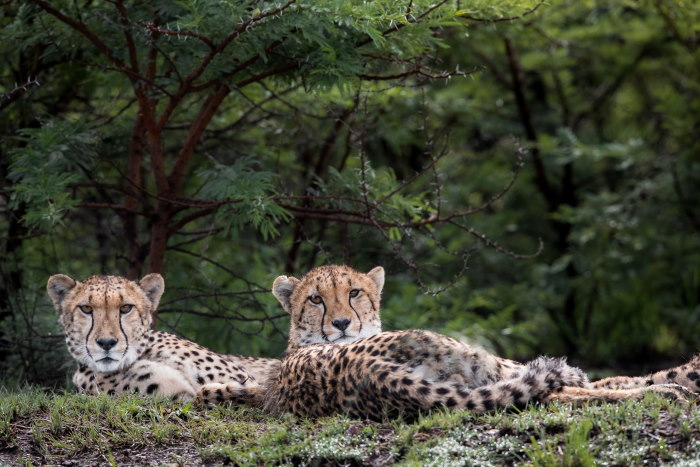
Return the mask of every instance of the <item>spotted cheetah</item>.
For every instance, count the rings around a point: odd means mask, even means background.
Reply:
[[[60,317],[65,332],[68,349],[79,365],[73,377],[73,382],[79,392],[88,394],[107,393],[111,394],[132,391],[144,394],[158,393],[181,399],[194,397],[197,389],[206,383],[227,383],[240,388],[253,388],[279,372],[280,360],[218,354],[190,341],[164,332],[151,330],[152,313],[157,307],[164,288],[164,279],[158,274],[148,274],[137,283],[119,276],[92,276],[82,282],[58,273],[48,280],[47,291]]]
[[[418,330],[382,332],[379,314],[380,297],[384,282],[384,271],[380,266],[364,275],[345,266],[326,266],[312,270],[301,279],[281,275],[274,281],[272,292],[291,316],[288,349],[278,377],[269,380],[265,387],[243,388],[234,384],[207,384],[198,390],[198,400],[211,403],[230,401],[259,404],[272,413],[287,411],[306,416],[324,416],[339,412],[362,418],[373,418],[400,413],[410,415],[437,407],[464,408],[479,412],[507,406],[520,406],[532,400],[572,402],[596,400],[612,401],[640,397],[650,389],[683,400],[689,392],[675,383],[613,390],[591,385],[582,371],[566,365],[565,360],[543,357],[524,364],[492,355],[485,350],[433,332]]]

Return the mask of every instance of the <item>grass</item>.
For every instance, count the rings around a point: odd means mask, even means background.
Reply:
[[[696,402],[682,405],[650,393],[642,402],[590,405],[574,408],[561,404],[542,406],[534,405],[522,411],[509,410],[480,415],[467,412],[435,412],[421,417],[413,423],[390,419],[382,423],[351,419],[341,416],[311,420],[292,416],[270,417],[258,410],[227,406],[210,408],[158,398],[144,398],[134,395],[112,396],[86,396],[69,393],[49,393],[36,388],[20,391],[0,391],[0,465],[124,464],[177,465],[230,464],[241,465],[384,465],[393,464],[413,466],[485,465],[590,466],[594,465],[675,464],[697,465],[700,458],[700,413]]]

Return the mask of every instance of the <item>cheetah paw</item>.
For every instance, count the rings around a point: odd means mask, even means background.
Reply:
[[[254,385],[244,387],[239,383],[229,383],[223,384],[217,383],[213,383],[202,386],[197,392],[196,398],[200,402],[210,404],[220,404],[224,402],[232,402],[238,404],[252,406],[256,406],[260,405],[263,395],[263,390],[260,386]]]
[[[224,395],[227,388],[227,384],[213,383],[200,387],[196,394],[197,401],[202,403],[209,404],[213,404],[222,403],[224,400]]]

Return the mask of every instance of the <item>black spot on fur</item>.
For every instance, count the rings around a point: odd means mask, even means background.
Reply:
[[[147,394],[151,394],[158,389],[158,384],[154,384],[156,383],[149,385],[146,390]]]

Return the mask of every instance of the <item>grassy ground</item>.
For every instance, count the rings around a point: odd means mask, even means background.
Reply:
[[[101,465],[148,464],[193,465],[212,464],[259,465],[291,464],[298,465],[490,465],[584,465],[677,464],[700,465],[700,414],[697,403],[680,405],[650,394],[641,402],[593,405],[574,408],[565,405],[533,406],[523,411],[498,411],[484,416],[465,412],[438,412],[422,417],[414,423],[391,421],[380,423],[337,417],[310,420],[287,416],[272,419],[257,410],[228,407],[207,408],[185,403],[127,395],[118,397],[44,393],[36,388],[18,392],[0,391],[0,465]]]

